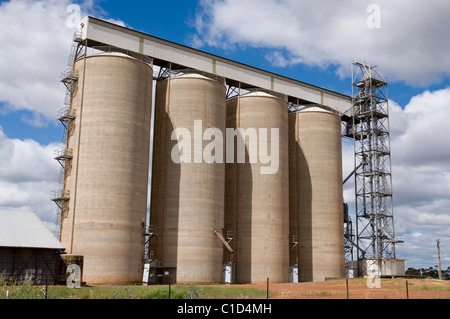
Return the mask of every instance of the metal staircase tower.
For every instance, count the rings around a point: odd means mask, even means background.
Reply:
[[[70,129],[69,124],[75,119],[75,115],[71,108],[71,98],[74,84],[78,81],[78,76],[73,68],[74,62],[80,55],[83,49],[80,32],[75,32],[68,62],[69,69],[61,73],[61,82],[67,88],[64,101],[64,107],[58,111],[58,119],[63,126],[63,130],[62,134],[61,143],[63,147],[55,151],[55,158],[61,166],[59,180],[59,189],[52,192],[52,201],[54,201],[58,208],[57,209],[55,225],[56,225],[56,237],[60,240],[60,232],[61,220],[65,205],[70,199],[70,192],[65,189],[65,180],[67,167],[70,167],[72,158],[72,150],[67,147],[68,132]]]
[[[392,186],[390,146],[389,116],[387,90],[387,82],[376,67],[360,62],[354,62],[352,66],[352,122],[348,123],[347,131],[349,136],[353,137],[354,147],[356,230],[357,260],[370,260],[379,265],[382,258],[395,259],[395,243],[401,242],[395,239],[392,194]],[[359,274],[363,273],[366,269],[359,269]]]

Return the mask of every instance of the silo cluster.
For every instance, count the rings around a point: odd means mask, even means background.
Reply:
[[[73,158],[66,172],[65,189],[70,191],[70,199],[63,210],[61,229],[61,241],[71,255],[84,255],[83,279],[90,284],[141,282],[143,269],[149,163],[152,170],[150,212],[150,224],[157,231],[149,243],[151,266],[178,283],[220,283],[224,281],[224,270],[231,266],[233,283],[289,282],[289,269],[298,268],[299,281],[315,281],[344,276],[344,252],[340,116],[316,107],[289,114],[287,100],[260,90],[252,91],[227,99],[226,81],[213,76],[192,72],[157,80],[154,107],[153,160],[149,162],[153,75],[152,67],[142,61],[120,54],[100,54],[79,59],[73,67],[79,73],[76,88],[72,93],[71,111],[76,115],[69,131],[67,146],[72,150]],[[292,238],[299,239],[294,245]]]
[[[273,282],[289,282],[291,269],[298,268],[300,281],[320,281],[327,278],[344,276],[343,218],[340,116],[317,107],[309,108],[288,115],[288,102],[280,97],[257,90],[226,99],[224,84],[214,79],[198,75],[186,75],[162,80],[156,86],[154,146],[150,223],[158,228],[158,235],[150,245],[156,266],[171,273],[173,280],[179,283],[218,283],[222,281],[239,283],[262,283],[269,279]],[[195,132],[194,121],[200,121],[203,125],[200,135],[213,126],[223,132],[221,144],[226,151],[218,162],[195,161],[196,152],[202,152],[210,139],[188,149],[189,156],[179,163],[174,163],[173,150],[179,150],[180,141],[188,138],[194,143],[197,137],[173,135],[180,129]],[[229,268],[233,274],[228,281],[223,273]],[[298,244],[293,246],[291,238],[298,238]]]

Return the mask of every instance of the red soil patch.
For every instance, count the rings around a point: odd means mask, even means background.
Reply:
[[[450,299],[450,281],[429,279],[393,278],[381,278],[379,288],[374,287],[370,288],[370,284],[374,285],[376,283],[364,278],[358,278],[356,279],[348,279],[348,299],[434,299],[439,298]],[[347,285],[345,279],[335,279],[322,282],[310,282],[296,283],[272,284],[269,282],[270,299],[347,299]],[[268,289],[266,284],[243,285],[243,286],[262,289]]]

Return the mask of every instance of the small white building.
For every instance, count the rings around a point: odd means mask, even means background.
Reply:
[[[347,262],[346,265],[346,272],[348,278],[354,278],[358,277],[358,271],[360,276],[366,277],[369,276],[405,276],[405,261],[402,259],[384,258],[380,258],[377,263],[376,259],[368,258],[368,259],[359,260],[359,264],[357,261]]]

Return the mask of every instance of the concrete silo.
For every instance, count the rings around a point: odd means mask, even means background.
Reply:
[[[236,264],[236,270],[235,278],[237,283],[251,283],[266,282],[267,278],[272,282],[288,282],[289,260],[289,246],[288,233],[289,229],[288,176],[288,111],[287,102],[277,97],[261,92],[256,92],[235,97],[227,101],[227,128],[233,128],[242,129],[241,134],[231,140],[227,133],[226,205],[225,212],[225,229],[235,234],[235,239],[232,243],[235,250],[230,261]],[[229,142],[234,144],[234,159],[229,160],[229,149]],[[265,154],[271,154],[271,163],[265,163],[261,156]],[[269,171],[263,171],[271,165],[276,169]],[[245,155],[245,162],[239,160],[239,155]],[[241,142],[245,143],[244,148],[239,147]],[[271,135],[276,131],[278,136]]]
[[[214,231],[222,232],[224,219],[224,203],[225,165],[224,160],[226,113],[225,105],[226,97],[226,86],[219,81],[199,74],[185,74],[158,82],[156,88],[154,146],[152,176],[151,225],[156,226],[158,234],[151,242],[152,257],[155,266],[175,272],[177,283],[218,283],[222,281],[222,262],[223,244]],[[215,143],[216,161],[210,162],[205,157],[210,143]],[[209,129],[215,129],[221,136],[208,136]]]
[[[330,277],[344,277],[344,262],[343,203],[341,133],[341,122],[339,116],[318,107],[312,107],[298,112],[290,114],[290,141],[290,216],[292,223],[298,223],[291,228],[291,232],[298,231],[298,243],[299,281],[322,281]]]
[[[65,190],[70,192],[70,199],[63,214],[61,224],[61,241],[69,254],[84,255],[83,280],[90,284],[110,284],[142,281],[144,246],[143,227],[146,219],[148,178],[150,129],[153,72],[151,67],[142,61],[122,54],[100,54],[78,59],[73,67],[78,76],[78,80],[72,92],[71,113],[76,116],[68,130],[67,147],[73,150],[73,157],[66,173]]]

